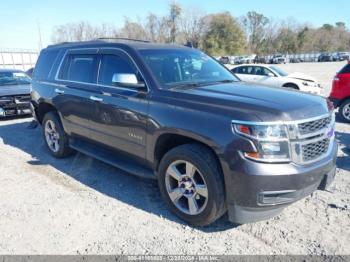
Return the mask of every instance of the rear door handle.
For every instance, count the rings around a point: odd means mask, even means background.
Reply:
[[[102,102],[103,100],[103,98],[98,97],[94,96],[90,96],[90,100],[97,102]]]
[[[56,88],[55,91],[57,94],[64,94],[64,90]]]

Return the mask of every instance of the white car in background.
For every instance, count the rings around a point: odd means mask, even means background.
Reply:
[[[319,95],[321,94],[321,87],[314,78],[304,74],[300,73],[296,73],[288,74],[278,67],[273,65],[263,65],[256,64],[252,65],[246,65],[230,66],[227,68],[241,79],[241,80],[246,82],[262,84],[277,87],[281,87],[290,88]]]

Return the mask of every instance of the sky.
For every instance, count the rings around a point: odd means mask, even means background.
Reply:
[[[118,27],[122,26],[125,16],[135,19],[142,19],[150,12],[160,15],[166,14],[170,0],[99,0],[95,1],[87,0],[18,0],[14,1],[8,0],[3,0],[1,4],[0,13],[0,49],[39,49],[39,30],[41,33],[42,44],[44,47],[51,43],[53,27],[71,22],[86,21],[94,24],[107,23],[111,23]],[[293,18],[302,23],[306,22],[318,27],[326,23],[334,24],[335,22],[342,21],[350,27],[350,7],[349,0],[250,0],[246,1],[242,0],[177,0],[176,2],[185,7],[194,8],[198,8],[205,13],[212,13],[226,11],[231,12],[233,16],[240,17],[244,15],[249,11],[256,11],[276,20],[280,19]]]

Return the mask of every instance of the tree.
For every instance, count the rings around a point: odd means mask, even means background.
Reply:
[[[170,3],[170,12],[169,21],[171,29],[170,34],[170,39],[172,43],[175,43],[176,39],[177,27],[178,20],[181,14],[181,7],[177,4],[174,1],[171,5]]]
[[[190,43],[194,46],[192,47],[198,48],[200,44],[202,38],[205,31],[205,20],[203,19],[204,15],[203,14],[200,10],[196,9],[186,9],[182,14],[180,18],[180,27],[182,38],[183,43],[192,42]]]
[[[252,52],[256,53],[260,53],[263,43],[265,39],[265,32],[266,26],[269,22],[269,19],[262,14],[260,14],[254,11],[252,11],[247,13],[246,17],[243,18],[243,24],[245,25],[248,37],[249,47]]]
[[[209,26],[208,30],[204,36],[203,43],[203,49],[207,52],[212,55],[228,55],[239,54],[244,50],[245,46],[245,37],[244,33],[242,29],[238,23],[232,16],[229,12],[220,13],[211,15],[205,18],[209,21]]]
[[[337,28],[346,28],[346,26],[344,22],[337,22],[336,25]]]
[[[98,26],[89,24],[91,23],[81,21],[76,23],[70,23],[58,26],[54,28],[52,36],[52,41],[55,43],[70,41],[83,41],[92,40],[101,37],[111,36],[115,34],[115,30],[113,26],[108,24],[102,24]]]
[[[134,39],[146,39],[147,37],[147,35],[144,29],[140,23],[134,22],[130,20],[130,19],[126,17],[125,19],[123,28],[120,31],[119,35],[122,37]]]
[[[323,29],[329,31],[333,30],[334,26],[330,24],[324,24],[321,29]]]

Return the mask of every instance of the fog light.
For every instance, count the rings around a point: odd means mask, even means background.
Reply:
[[[5,110],[2,108],[0,108],[0,116],[5,116]]]
[[[267,153],[274,153],[279,152],[281,151],[280,144],[278,143],[261,143],[261,147],[264,152]]]

